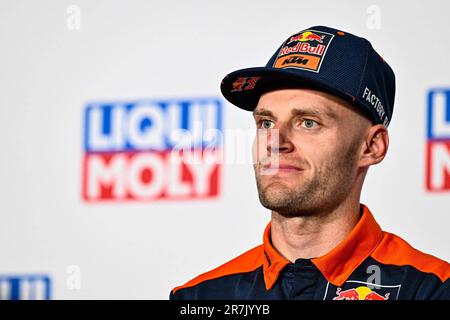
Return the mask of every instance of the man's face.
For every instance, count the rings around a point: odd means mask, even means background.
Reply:
[[[262,95],[254,111],[257,133],[253,147],[254,166],[259,196],[262,205],[287,217],[311,215],[328,212],[334,208],[346,198],[354,186],[358,170],[358,158],[366,130],[370,127],[370,121],[356,112],[342,100],[326,93],[309,89],[282,89],[268,92]]]

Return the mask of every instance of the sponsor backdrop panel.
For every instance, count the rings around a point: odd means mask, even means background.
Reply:
[[[369,171],[363,191],[362,202],[369,206],[384,229],[399,234],[419,249],[450,260],[450,121],[450,66],[448,62],[450,21],[446,17],[450,4],[446,1],[433,1],[433,6],[417,1],[403,4],[386,1],[224,1],[133,1],[3,1],[0,5],[0,88],[0,139],[3,150],[0,169],[0,196],[0,299],[110,299],[114,298],[167,299],[171,289],[260,243],[270,213],[259,204],[250,156],[254,124],[250,114],[231,105],[220,95],[219,87],[222,76],[239,68],[264,65],[283,40],[300,30],[316,25],[326,25],[367,37],[393,68],[397,77],[397,93],[393,118],[390,127],[390,148],[387,158]],[[320,69],[318,61],[309,68]]]

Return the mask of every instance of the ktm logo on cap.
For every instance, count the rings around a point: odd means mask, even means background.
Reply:
[[[326,51],[334,36],[333,34],[314,30],[307,30],[291,36],[284,44],[280,50],[277,58],[274,63],[273,67],[278,68],[295,68],[318,72],[325,55]]]

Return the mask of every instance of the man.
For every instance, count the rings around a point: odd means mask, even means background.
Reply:
[[[450,264],[415,249],[399,237],[381,230],[368,207],[360,203],[360,194],[368,168],[382,161],[387,153],[389,141],[387,128],[392,116],[395,92],[395,77],[391,68],[365,39],[328,27],[316,26],[290,36],[278,49],[265,67],[251,68],[236,71],[226,76],[221,85],[222,92],[229,101],[239,107],[253,112],[258,132],[254,146],[255,173],[260,200],[263,206],[271,210],[271,220],[264,232],[263,244],[173,290],[170,299],[326,299],[345,300],[450,299]]]

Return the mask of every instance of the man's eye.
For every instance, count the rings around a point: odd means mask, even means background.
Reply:
[[[319,124],[315,121],[310,119],[306,119],[302,121],[302,125],[303,123],[305,127],[309,129],[313,128],[317,125]]]
[[[272,129],[274,125],[274,123],[272,121],[268,120],[261,120],[259,126],[260,128],[265,129]]]

